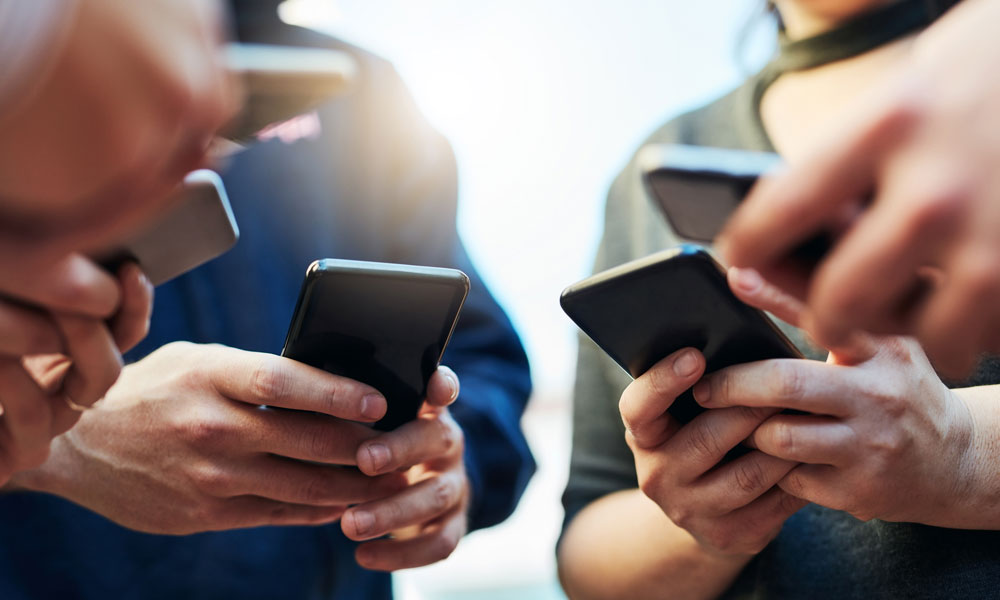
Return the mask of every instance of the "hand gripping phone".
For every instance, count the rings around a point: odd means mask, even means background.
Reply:
[[[452,269],[345,260],[324,259],[313,262],[307,270],[286,339],[282,355],[335,374],[368,384],[383,394],[387,402],[387,414],[373,426],[377,429],[391,430],[415,418],[426,394],[428,381],[437,368],[454,329],[469,288],[469,279],[462,271]]]
[[[633,378],[639,377],[660,360],[685,347],[695,347],[705,355],[707,374],[735,364],[775,358],[802,358],[801,354],[768,316],[738,299],[729,288],[724,269],[702,247],[686,244],[604,271],[568,287],[562,293],[561,304],[564,311],[590,338]],[[687,390],[667,411],[681,423],[687,423],[704,410]]]

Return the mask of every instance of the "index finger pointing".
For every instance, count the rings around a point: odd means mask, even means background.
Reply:
[[[211,369],[212,382],[218,392],[232,399],[254,404],[317,412],[348,420],[373,422],[383,417],[386,411],[385,397],[372,387],[354,380],[334,375],[290,359],[264,353],[244,352],[227,348],[217,368]]]
[[[761,180],[734,214],[718,238],[717,247],[721,255],[732,265],[765,268],[781,260],[794,249],[836,222],[844,213],[844,206],[866,196],[872,187],[881,155],[912,125],[917,113],[904,99],[894,95],[882,100],[884,108],[873,113],[869,104],[861,114],[875,115],[861,118],[860,124],[850,123],[849,135],[837,137],[785,172]]]

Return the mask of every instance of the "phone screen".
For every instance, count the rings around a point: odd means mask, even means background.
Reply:
[[[436,369],[453,330],[468,290],[468,278],[458,270],[348,261],[325,260],[314,263],[309,269],[282,355],[327,371],[371,385],[385,396],[389,407],[386,417],[375,424],[378,429],[392,429],[414,418],[425,395],[428,380]]]
[[[694,245],[684,245],[675,249],[656,254],[595,275],[566,289],[561,298],[563,309],[589,337],[634,378],[639,377],[660,360],[685,347],[696,347],[705,355],[706,374],[736,364],[775,358],[802,358],[797,349],[764,313],[740,301],[730,290],[722,267],[703,249]],[[681,423],[687,423],[703,410],[688,391],[674,402],[668,411]]]

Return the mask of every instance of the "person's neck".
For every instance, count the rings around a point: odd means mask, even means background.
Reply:
[[[852,18],[861,12],[890,4],[898,0],[874,0],[857,13],[847,14],[821,10],[810,7],[808,2],[800,0],[776,0],[775,5],[777,6],[785,33],[789,40],[798,40],[818,35],[831,30],[843,22]]]

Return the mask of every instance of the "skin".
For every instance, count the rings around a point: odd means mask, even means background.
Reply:
[[[15,477],[17,487],[57,494],[101,514],[122,526],[150,533],[178,535],[264,525],[314,525],[339,521],[347,537],[364,542],[355,552],[359,563],[369,569],[390,570],[427,564],[448,556],[465,532],[469,487],[464,468],[462,432],[446,408],[458,395],[458,379],[447,367],[440,367],[430,381],[426,402],[417,420],[385,434],[364,425],[380,419],[386,411],[385,398],[369,386],[280,357],[219,346],[172,343],[125,369],[121,379],[95,409],[85,413],[77,426],[54,441],[51,457],[40,467]]]
[[[106,273],[84,255],[106,249],[165,208],[183,175],[203,162],[209,140],[237,109],[238,91],[219,60],[220,9],[213,0],[158,0],[138,3],[109,0],[74,2],[65,28],[44,47],[50,54],[39,64],[34,79],[0,110],[0,283],[0,384],[3,415],[0,419],[0,485],[15,472],[39,465],[48,454],[49,441],[76,423],[80,409],[93,405],[116,380],[122,368],[121,353],[139,341],[148,330],[153,288],[135,265],[127,266],[116,275]]]
[[[1000,19],[1000,1],[970,0],[962,3],[916,38],[904,61],[879,84],[859,91],[860,100],[833,120],[834,126],[789,163],[789,170],[759,184],[734,216],[719,241],[720,252],[733,265],[757,268],[766,278],[807,302],[804,320],[822,344],[837,345],[854,330],[916,335],[937,368],[954,377],[967,373],[981,351],[1000,351],[1000,311],[995,300],[1000,292],[1000,206],[995,201],[1000,182],[995,166],[999,161],[1000,86],[994,76],[1000,44],[990,28],[983,25]],[[820,231],[832,231],[836,237],[834,248],[813,268],[803,269],[788,258],[791,248]],[[861,201],[877,189],[870,203]]]
[[[809,501],[846,511],[861,519],[877,518],[959,528],[1000,529],[1000,512],[996,508],[1000,447],[994,386],[951,391],[942,384],[913,339],[859,335],[831,353],[827,363],[805,360],[772,360],[731,367],[703,377],[704,359],[695,349],[685,349],[663,359],[624,391],[620,406],[641,487],[612,494],[591,504],[572,521],[560,547],[560,575],[570,598],[661,598],[668,589],[671,598],[710,598],[726,590],[748,561],[776,536],[785,520]],[[730,287],[744,301],[793,322],[802,309],[801,302],[768,284],[753,270],[730,270]],[[665,411],[676,397],[693,384],[697,401],[711,409],[681,428]],[[755,449],[734,461],[719,463],[728,450],[744,442]],[[776,414],[787,408],[810,411],[811,415]]]
[[[0,111],[0,229],[5,236],[26,241],[44,238],[48,245],[61,244],[62,250],[94,249],[83,243],[114,239],[159,211],[183,175],[202,164],[212,135],[237,111],[239,100],[235,79],[225,71],[220,56],[221,10],[215,0],[157,0],[139,3],[106,0],[76,2],[67,27],[45,47],[52,52],[31,85],[16,97],[20,100]]]
[[[133,347],[147,333],[152,301],[153,287],[135,264],[126,264],[119,272],[117,281],[80,256],[71,256],[50,267],[50,271],[31,274],[30,279],[18,280],[23,271],[3,261],[0,270],[7,268],[1,287],[10,288],[30,299],[30,304],[12,297],[0,298],[0,329],[4,334],[0,343],[0,389],[4,390],[0,423],[0,485],[18,471],[38,466],[47,458],[51,439],[68,430],[82,414],[69,406],[68,399],[80,406],[90,406],[100,399],[117,378],[121,368],[121,352]]]

